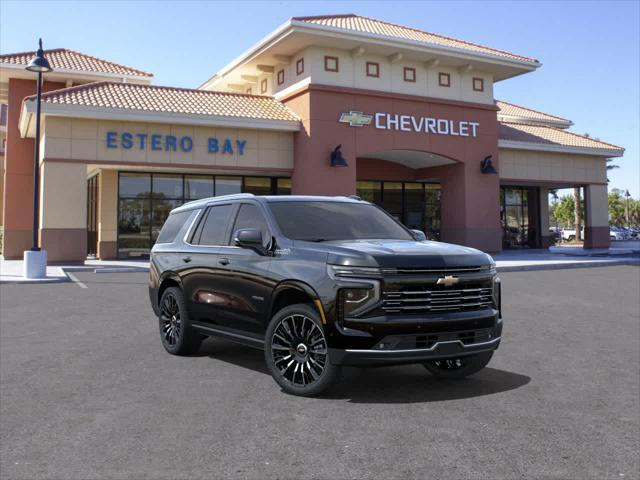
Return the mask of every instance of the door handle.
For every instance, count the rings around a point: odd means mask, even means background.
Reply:
[[[218,263],[224,266],[228,265],[230,262],[231,261],[227,258],[220,258],[218,261]]]
[[[190,263],[192,261],[191,257],[187,256],[182,258],[183,262],[188,263]]]

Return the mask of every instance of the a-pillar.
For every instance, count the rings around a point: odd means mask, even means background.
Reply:
[[[553,245],[553,238],[551,235],[549,221],[549,188],[540,187],[539,190],[539,213],[540,235],[541,248],[547,248]]]
[[[103,260],[117,258],[117,243],[118,181],[118,172],[114,170],[102,170],[99,175],[98,184],[98,257]]]
[[[608,205],[608,196],[607,185],[588,185],[584,188],[585,194],[585,233],[584,248],[608,248],[610,244]]]
[[[49,262],[66,262],[85,261],[87,254],[87,239],[86,220],[87,198],[86,165],[78,163],[59,163],[46,161],[41,164],[41,193],[40,198],[41,226],[40,235],[42,248],[46,250]]]

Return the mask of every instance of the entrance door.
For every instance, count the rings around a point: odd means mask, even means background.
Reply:
[[[531,187],[505,186],[507,187],[501,187],[501,220],[503,231],[503,248],[507,249],[514,248],[538,248],[540,244],[538,227],[539,221],[538,188]]]
[[[97,256],[98,228],[98,217],[98,175],[95,175],[87,180],[87,256]]]

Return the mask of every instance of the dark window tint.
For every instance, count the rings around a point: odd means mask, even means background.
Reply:
[[[242,204],[239,211],[233,230],[233,233],[241,229],[253,228],[262,231],[263,240],[267,239],[269,235],[269,230],[265,219],[259,208],[253,204]]]
[[[389,239],[412,240],[411,235],[388,215],[373,205],[362,203],[296,201],[290,202],[284,201],[270,202],[270,207],[284,235],[291,239],[315,241],[333,240],[374,239]]]
[[[225,236],[233,206],[231,205],[211,206],[208,211],[200,232],[194,240],[194,244],[205,245],[227,245],[228,242]]]
[[[181,229],[185,222],[193,212],[191,211],[186,211],[184,212],[174,213],[168,217],[159,234],[157,239],[157,243],[172,243]]]

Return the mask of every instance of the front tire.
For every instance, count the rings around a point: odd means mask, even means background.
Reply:
[[[450,359],[439,360],[427,362],[423,364],[430,373],[438,378],[445,379],[460,379],[474,374],[480,371],[488,364],[492,357],[493,351]]]
[[[176,287],[169,287],[162,294],[159,304],[159,329],[162,345],[168,353],[175,355],[187,355],[195,353],[199,348],[202,338],[198,333],[194,331],[189,319],[182,291]]]
[[[268,369],[274,379],[286,393],[301,396],[315,396],[325,391],[336,381],[339,375],[339,367],[331,364],[329,356],[329,351],[323,328],[318,313],[312,306],[305,304],[296,304],[284,308],[277,312],[271,320],[267,329],[265,340],[265,358]]]

